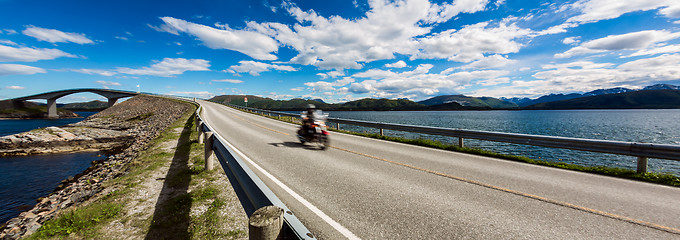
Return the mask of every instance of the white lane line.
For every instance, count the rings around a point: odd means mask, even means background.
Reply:
[[[319,217],[325,221],[335,229],[347,238],[352,240],[360,238],[355,235],[350,231],[346,228],[331,218],[319,209],[295,192],[257,164],[236,148],[229,142],[222,138],[223,141],[232,149],[238,153],[242,158],[248,162],[267,177],[273,182],[314,213]]]

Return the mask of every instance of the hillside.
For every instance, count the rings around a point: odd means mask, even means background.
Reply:
[[[267,99],[260,101],[248,104],[249,107],[265,109],[289,110],[294,111],[306,109],[309,104],[313,104],[318,108],[325,110],[332,109],[332,104],[328,104],[314,100],[310,100],[297,98],[296,99],[286,100],[279,100]]]
[[[221,96],[216,96],[208,100],[214,102],[228,104],[232,104],[241,106],[245,106],[244,98],[248,97],[248,104],[249,106],[254,103],[265,100],[272,100],[272,99],[260,97],[252,95],[219,95]]]
[[[338,106],[336,105],[334,110],[346,110],[350,111],[354,110],[365,111],[384,111],[407,110],[423,110],[426,106],[409,100],[403,99],[394,100],[388,99],[376,99],[366,98],[360,100],[352,101],[342,104]]]
[[[61,108],[72,110],[100,110],[108,108],[108,102],[107,102],[96,100],[88,102],[72,103],[66,104]]]
[[[621,87],[605,89],[600,89],[592,91],[586,93],[554,94],[545,95],[535,99],[523,98],[499,98],[505,101],[514,103],[520,106],[520,107],[524,107],[536,104],[547,102],[552,102],[579,98],[592,96],[596,96],[610,94],[614,94],[639,91],[652,90],[680,90],[680,87],[674,85],[666,84],[658,84],[654,85],[648,86],[642,89],[636,90]]]
[[[631,92],[593,96],[579,98],[553,102],[548,102],[531,105],[524,108],[525,109],[609,109],[676,109],[680,108],[680,90],[666,90],[646,90]]]
[[[517,104],[490,97],[472,97],[461,95],[445,95],[434,97],[423,101],[417,102],[427,106],[432,106],[445,104],[454,102],[459,104],[464,107],[491,108],[516,108],[519,106]]]

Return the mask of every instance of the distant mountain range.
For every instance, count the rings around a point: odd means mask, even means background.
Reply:
[[[545,95],[535,99],[523,98],[500,98],[501,100],[517,104],[519,107],[523,107],[541,103],[559,101],[579,98],[592,96],[596,96],[610,94],[615,94],[631,92],[639,91],[652,90],[680,90],[680,87],[672,85],[666,84],[658,84],[656,85],[649,86],[639,90],[635,90],[623,88],[600,89],[585,93],[581,94],[577,93],[565,94],[555,94]]]
[[[101,110],[105,109],[109,107],[107,102],[96,100],[88,102],[73,103],[65,104],[61,108],[72,110]]]
[[[662,89],[664,90],[644,90],[620,93],[616,94],[597,95],[559,101],[540,103],[524,107],[524,109],[676,109],[680,108],[680,90]]]
[[[666,84],[658,84],[638,90],[622,88],[601,89],[585,93],[557,94],[546,95],[535,99],[523,98],[472,97],[461,95],[444,95],[417,102],[406,99],[373,99],[369,98],[334,104],[326,103],[319,99],[305,99],[277,100],[250,95],[225,95],[213,97],[210,101],[245,106],[244,98],[248,97],[248,106],[257,108],[277,110],[304,110],[308,104],[313,104],[318,108],[325,110],[370,111],[419,110],[480,110],[503,109],[595,109],[648,108],[660,109],[667,108],[680,108],[680,87]]]
[[[491,97],[472,97],[461,95],[444,95],[431,98],[423,101],[419,101],[418,103],[428,106],[432,106],[445,104],[454,102],[459,104],[465,107],[500,108],[517,108],[518,104]]]

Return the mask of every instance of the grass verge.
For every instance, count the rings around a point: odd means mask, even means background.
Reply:
[[[226,193],[225,186],[230,188],[223,171],[219,168],[213,171],[204,171],[203,144],[198,144],[196,140],[198,135],[194,123],[194,108],[169,127],[158,137],[150,142],[144,151],[127,164],[127,174],[104,183],[105,189],[100,196],[96,196],[86,204],[60,214],[48,221],[34,234],[28,239],[234,239],[247,237],[247,218],[238,201]],[[233,216],[239,209],[243,218]],[[155,188],[156,194],[148,194],[154,190],[149,188]],[[159,196],[159,184],[163,186]],[[170,164],[167,176],[164,169],[168,169]]]
[[[442,143],[444,142],[428,139],[411,139],[398,137],[386,136],[374,133],[364,133],[328,128],[332,131],[359,136],[420,146],[458,152],[502,159],[525,163],[545,166],[570,170],[590,173],[628,179],[653,183],[671,186],[680,187],[680,177],[674,175],[669,173],[656,173],[652,172],[642,173],[638,173],[634,170],[603,166],[585,166],[574,164],[559,162],[553,162],[533,159],[528,157],[504,154],[494,152],[477,148],[462,147],[452,144]],[[241,111],[266,117],[277,120],[295,124],[301,124],[295,118],[286,116],[280,118],[263,114],[257,114],[249,111],[241,110]]]

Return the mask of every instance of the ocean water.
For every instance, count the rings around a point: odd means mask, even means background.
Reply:
[[[36,199],[40,197],[46,196],[59,185],[61,181],[82,172],[90,166],[92,161],[105,158],[100,152],[80,152],[82,153],[54,154],[10,157],[0,158],[0,224],[16,216],[22,212],[31,208],[36,204]]]
[[[488,131],[581,138],[680,145],[680,109],[644,110],[537,110],[515,111],[428,111],[424,112],[410,111],[385,111],[381,112],[371,111],[362,112],[340,111],[328,112],[331,117],[381,122]],[[501,153],[525,156],[536,159],[572,163],[590,166],[606,166],[636,169],[636,157],[521,145],[484,141],[465,138],[465,145]],[[670,173],[680,176],[680,161],[653,159],[649,159],[649,171]],[[457,138],[418,134],[385,130],[385,135],[413,138],[427,138],[457,144]],[[379,130],[341,124],[341,129],[363,132],[377,132]]]
[[[81,153],[57,154],[8,157],[0,158],[0,225],[35,205],[37,198],[45,196],[61,183],[60,181],[82,172],[90,166],[91,161],[106,158],[99,152],[85,152]],[[71,118],[73,119],[60,119],[0,120],[0,136],[4,136],[50,126],[60,126],[81,121],[85,118]],[[96,112],[76,112],[86,118]]]
[[[28,131],[35,129],[47,127],[52,126],[60,126],[68,124],[73,123],[79,122],[92,115],[97,112],[75,112],[79,115],[83,117],[81,118],[52,119],[28,119],[24,120],[4,119],[0,119],[0,136],[5,136]]]

